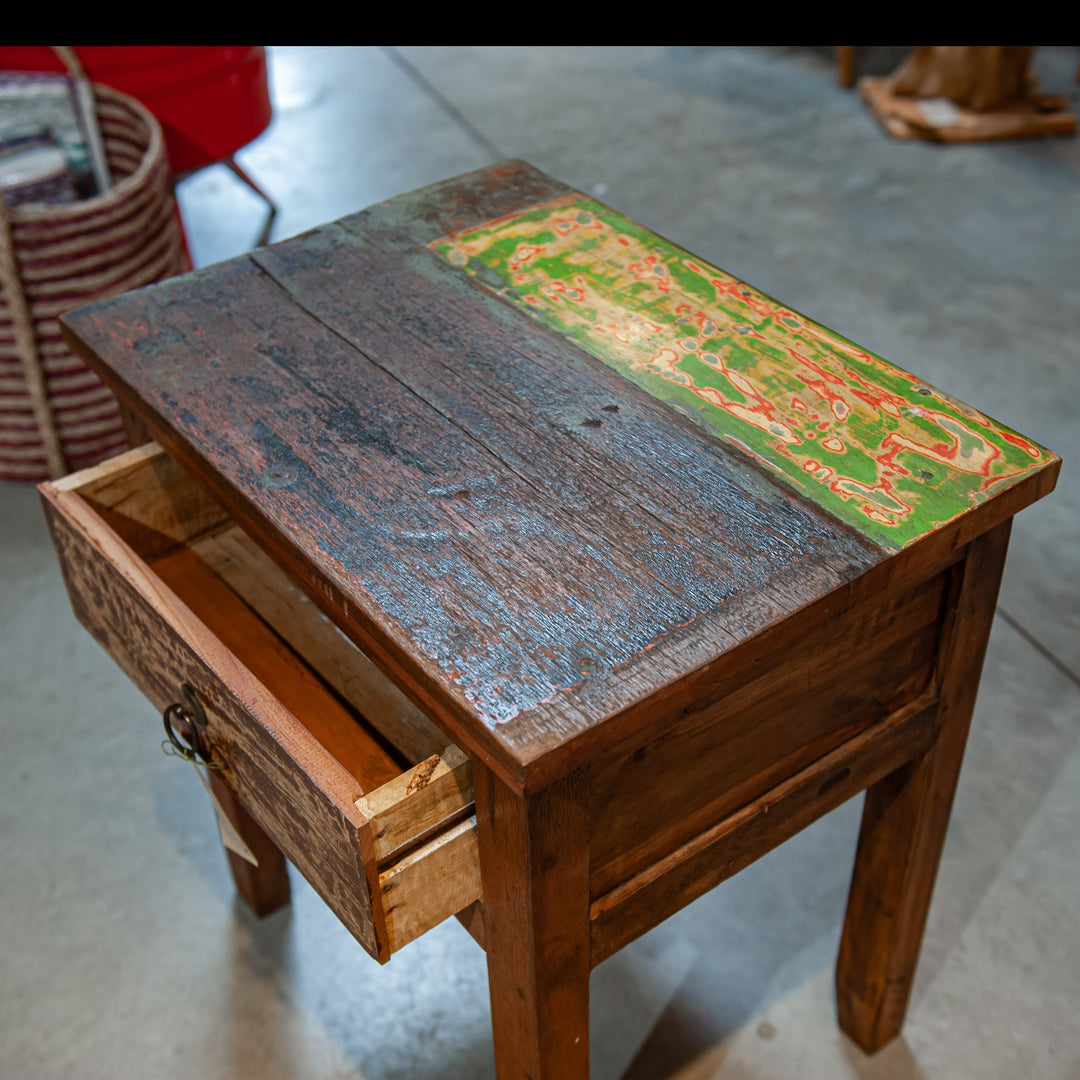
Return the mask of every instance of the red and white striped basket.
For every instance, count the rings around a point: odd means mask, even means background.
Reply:
[[[117,403],[111,393],[64,344],[56,318],[63,312],[190,269],[175,204],[161,130],[153,116],[137,101],[106,87],[94,86],[99,122],[114,185],[108,192],[82,202],[60,205],[26,204],[7,209],[0,198],[0,480],[38,481],[88,466],[127,447]]]

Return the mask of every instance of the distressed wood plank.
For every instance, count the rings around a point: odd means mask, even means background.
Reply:
[[[295,244],[286,243],[252,256],[294,300],[478,441],[562,509],[573,514],[580,527],[613,543],[626,534],[653,575],[706,613],[722,603],[732,641],[746,634],[755,621],[752,614],[740,618],[740,601],[765,620],[789,605],[764,599],[796,576],[828,589],[881,556],[836,525],[800,508],[722,446],[674,422],[670,413],[585,356],[486,297],[400,234],[372,231],[347,233],[329,226]]]
[[[509,159],[495,165],[451,178],[393,198],[341,219],[344,225],[370,221],[398,228],[405,228],[422,243],[518,212],[522,208],[569,193],[572,189],[520,159]]]
[[[332,227],[252,256],[297,302],[478,441],[573,520],[594,546],[609,547],[627,565],[642,564],[660,583],[685,598],[696,620],[672,628],[680,640],[651,643],[647,654],[592,650],[573,696],[588,694],[591,724],[714,656],[725,640],[732,646],[882,557],[830,520],[806,512],[723,447],[674,421],[671,413],[571,347],[486,297],[399,234],[368,230],[349,234]],[[519,740],[542,728],[543,719],[529,715],[520,725],[512,718],[503,729],[504,737]]]
[[[804,496],[889,549],[908,544],[1053,461],[1055,455],[928,384],[590,198],[575,192],[431,243],[435,250],[509,303],[572,338],[598,358],[778,473]]]
[[[444,920],[467,908],[481,898],[481,885],[475,817],[470,817],[436,836],[416,850],[408,853],[379,874],[379,880],[390,950],[396,951]]]
[[[367,819],[376,859],[382,864],[447,822],[459,818],[473,806],[472,763],[458,747],[450,746],[358,800],[357,806]]]

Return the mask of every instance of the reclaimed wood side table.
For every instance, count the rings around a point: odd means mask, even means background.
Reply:
[[[947,824],[1014,513],[1052,490],[1061,461],[1048,451],[600,204],[516,161],[400,197],[253,254],[70,314],[67,336],[158,442],[42,489],[75,612],[160,708],[176,744],[205,766],[230,832],[237,887],[260,912],[288,899],[283,852],[379,961],[447,916],[458,914],[487,950],[499,1077],[586,1077],[589,973],[592,966],[849,797],[868,789],[837,970],[840,1026],[865,1050],[875,1050],[900,1030]]]

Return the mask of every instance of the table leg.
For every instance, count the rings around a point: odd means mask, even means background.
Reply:
[[[929,750],[868,789],[836,972],[839,1023],[842,1029],[864,1050],[872,1053],[898,1034],[903,1022],[962,759],[1006,553],[1011,520],[971,542],[962,569],[957,599],[946,616],[935,678],[939,689],[938,738]]]
[[[589,918],[587,777],[576,773],[527,798],[515,793],[487,770],[474,763],[479,854],[483,887],[483,916],[491,1001],[496,1070],[499,1080],[586,1080],[588,1073]]]
[[[213,772],[208,773],[214,797],[224,813],[258,861],[257,867],[226,847],[226,854],[237,891],[256,916],[261,917],[271,914],[290,901],[290,885],[284,856],[271,839],[238,801],[229,787]]]
[[[849,45],[836,45],[834,49],[838,72],[838,81],[843,88],[850,89],[855,85],[856,77],[856,67],[855,46]]]

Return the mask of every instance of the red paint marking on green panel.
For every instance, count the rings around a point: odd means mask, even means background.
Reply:
[[[500,297],[572,339],[602,361],[780,475],[811,500],[886,548],[899,548],[951,520],[988,497],[1054,460],[1054,455],[989,418],[593,200],[575,194],[431,243],[433,249]]]

